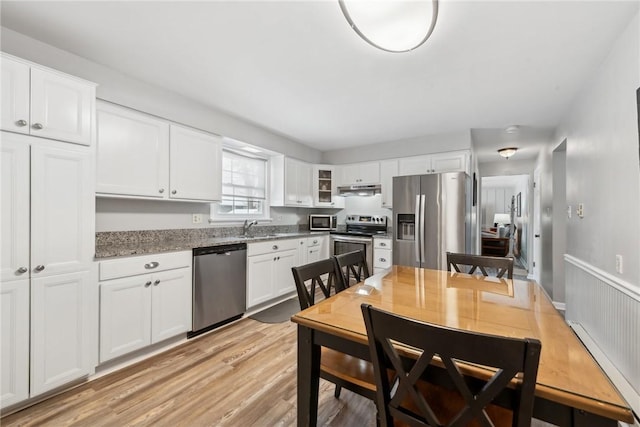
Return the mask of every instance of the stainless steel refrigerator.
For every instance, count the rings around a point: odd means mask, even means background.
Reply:
[[[393,177],[393,264],[426,268],[446,270],[446,252],[471,252],[470,231],[470,186],[469,177],[464,173],[448,173]]]

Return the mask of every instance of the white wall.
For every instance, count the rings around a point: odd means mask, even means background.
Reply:
[[[566,186],[566,143],[564,140],[553,152],[552,156],[553,168],[553,198],[552,221],[553,227],[552,246],[553,260],[552,258],[553,278],[553,299],[557,302],[565,302],[565,268],[563,256],[566,252],[567,243],[566,236],[567,217]]]
[[[418,155],[459,150],[467,150],[471,149],[471,136],[469,130],[441,134],[429,135],[397,141],[392,141],[375,144],[329,151],[324,152],[322,156],[324,163],[333,164],[341,164],[388,159]]]
[[[640,85],[640,24],[638,13],[613,46],[607,58],[577,99],[557,130],[556,141],[567,140],[566,157],[567,203],[573,207],[574,213],[567,223],[567,251],[570,255],[640,288],[640,175],[637,107],[636,102],[636,91]],[[615,271],[615,254],[623,255],[625,261],[623,274]],[[582,219],[575,216],[575,207],[579,202],[585,205],[585,215]]]

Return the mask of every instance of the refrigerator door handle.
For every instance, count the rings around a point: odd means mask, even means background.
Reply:
[[[420,264],[421,260],[420,248],[421,234],[421,228],[420,226],[422,221],[420,214],[421,213],[420,208],[420,195],[416,195],[415,210],[415,215],[414,246],[416,259],[416,263]]]
[[[426,202],[426,197],[423,193],[420,197],[420,221],[421,225],[420,242],[421,246],[420,250],[421,256],[421,262],[424,268],[424,263],[426,262],[425,257],[426,248],[424,231],[426,227],[426,218],[425,216],[426,212],[425,208]]]

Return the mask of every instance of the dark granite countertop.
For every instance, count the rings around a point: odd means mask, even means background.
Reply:
[[[217,237],[210,237],[204,238],[193,236],[190,238],[164,238],[160,236],[156,239],[150,241],[130,240],[111,241],[96,245],[95,259],[102,259],[112,257],[117,257],[187,250],[191,250],[195,248],[224,245],[238,243],[251,243],[263,241],[288,239],[313,236],[316,235],[328,235],[328,232],[319,232],[299,231],[297,232],[276,233],[264,235],[251,236],[246,238],[237,236]]]

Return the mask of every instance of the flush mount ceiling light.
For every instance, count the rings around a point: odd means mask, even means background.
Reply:
[[[387,0],[339,0],[340,7],[345,17],[352,28],[360,37],[368,43],[382,50],[390,52],[407,52],[413,50],[423,44],[430,36],[436,23],[438,8],[438,0],[417,0],[409,1]]]
[[[507,159],[512,156],[516,153],[517,149],[516,147],[507,147],[509,148],[504,148],[497,150],[499,154]]]
[[[515,125],[512,125],[505,128],[505,133],[510,134],[514,134],[519,132],[519,126]]]

